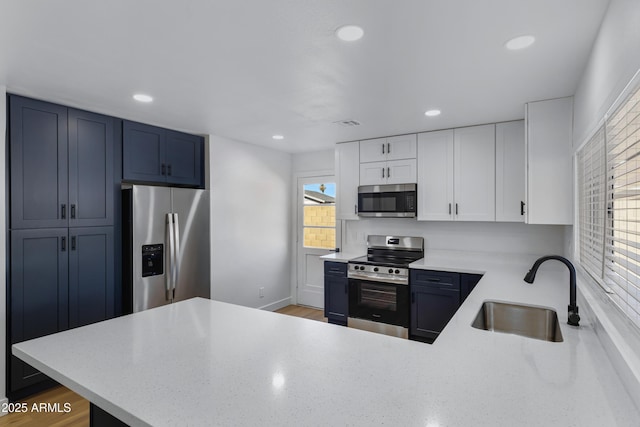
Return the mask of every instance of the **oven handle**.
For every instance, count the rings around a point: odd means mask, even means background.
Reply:
[[[408,277],[401,279],[392,279],[384,277],[375,277],[359,275],[357,273],[353,273],[349,272],[347,277],[349,279],[353,279],[365,281],[377,282],[384,283],[392,285],[403,285],[408,286]]]

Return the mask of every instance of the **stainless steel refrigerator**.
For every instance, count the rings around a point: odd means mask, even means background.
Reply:
[[[209,194],[207,190],[137,185],[123,185],[122,192],[123,225],[123,308],[125,313],[135,312],[198,296],[210,298],[210,279]]]

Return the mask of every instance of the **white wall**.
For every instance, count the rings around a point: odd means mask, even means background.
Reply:
[[[210,136],[209,143],[210,178],[211,182],[212,272],[211,298],[218,300],[253,307],[277,308],[288,304],[290,296],[290,267],[292,260],[292,252],[290,247],[291,199],[291,155],[281,152],[217,136]],[[259,287],[264,287],[264,298],[259,297]]]
[[[6,389],[6,362],[5,358],[6,350],[6,263],[7,256],[6,251],[6,218],[7,214],[6,197],[6,147],[9,142],[5,140],[6,134],[6,119],[7,115],[6,106],[6,87],[0,85],[0,212],[3,212],[0,216],[0,388],[0,396],[4,396]],[[4,401],[5,397],[0,397],[0,403]]]
[[[334,170],[335,152],[333,149],[319,151],[302,153],[297,153],[293,155],[293,170],[294,174],[302,173],[303,174],[310,173],[316,171],[321,171]]]
[[[576,148],[587,138],[623,89],[640,67],[640,2],[636,0],[612,0],[602,23],[592,51],[574,97],[574,144]]]
[[[565,226],[529,225],[518,223],[461,222],[418,221],[410,219],[365,219],[367,220],[346,221],[343,230],[345,241],[343,251],[366,252],[366,236],[370,234],[383,234],[416,236],[425,238],[425,252],[427,257],[430,250],[456,250],[482,252],[542,255],[549,254],[563,254],[566,236],[564,232]]]

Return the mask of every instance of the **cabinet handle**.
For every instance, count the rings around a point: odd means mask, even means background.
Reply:
[[[385,154],[385,145],[383,142],[382,147],[382,154]]]
[[[450,202],[448,205],[448,212],[450,216],[452,212],[452,205]]]
[[[167,167],[167,175],[170,176],[171,176],[172,172],[172,167],[170,163]]]
[[[70,207],[70,215],[71,219],[75,219],[76,215],[76,206],[75,204],[71,204]]]
[[[524,215],[524,211],[525,203],[526,202],[522,201],[520,203],[520,215],[522,216]]]
[[[391,150],[390,149],[390,143],[387,143],[387,154],[390,154]]]
[[[357,214],[358,212],[357,209],[357,204],[354,204],[354,214],[358,215]]]
[[[440,282],[441,280],[440,278],[430,277],[426,279],[428,280],[426,281],[431,282]]]
[[[387,178],[390,178],[390,169],[391,168],[387,167]]]
[[[76,236],[72,236],[71,239],[71,250],[74,251],[76,250]]]
[[[66,204],[62,204],[61,207],[61,219],[66,219]]]
[[[382,178],[385,178],[385,174],[384,167],[382,169]]]
[[[166,166],[163,162],[161,165],[161,175],[165,175],[166,173]]]
[[[66,251],[66,237],[62,237],[61,240],[61,250],[62,252]]]
[[[456,203],[455,206],[455,215],[458,215],[458,203]]]

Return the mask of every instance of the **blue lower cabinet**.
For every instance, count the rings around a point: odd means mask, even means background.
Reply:
[[[8,292],[9,323],[8,343],[12,344],[47,335],[114,317],[115,313],[116,266],[114,245],[115,227],[88,227],[66,228],[10,230],[11,260],[11,277]],[[7,392],[10,399],[18,399],[53,385],[53,381],[34,368],[11,355],[10,344],[7,349],[8,370],[9,374]]]
[[[460,273],[438,272],[423,270],[411,270],[410,275],[411,314],[409,335],[411,339],[432,343],[456,312],[460,305]]]
[[[482,275],[478,274],[471,274],[464,273],[460,274],[461,278],[461,287],[460,304],[462,304],[473,290],[482,277]]]
[[[324,279],[324,292],[325,302],[324,313],[330,323],[346,326],[348,315],[348,290],[347,265],[348,264],[344,263],[325,261],[324,268],[325,272]]]

